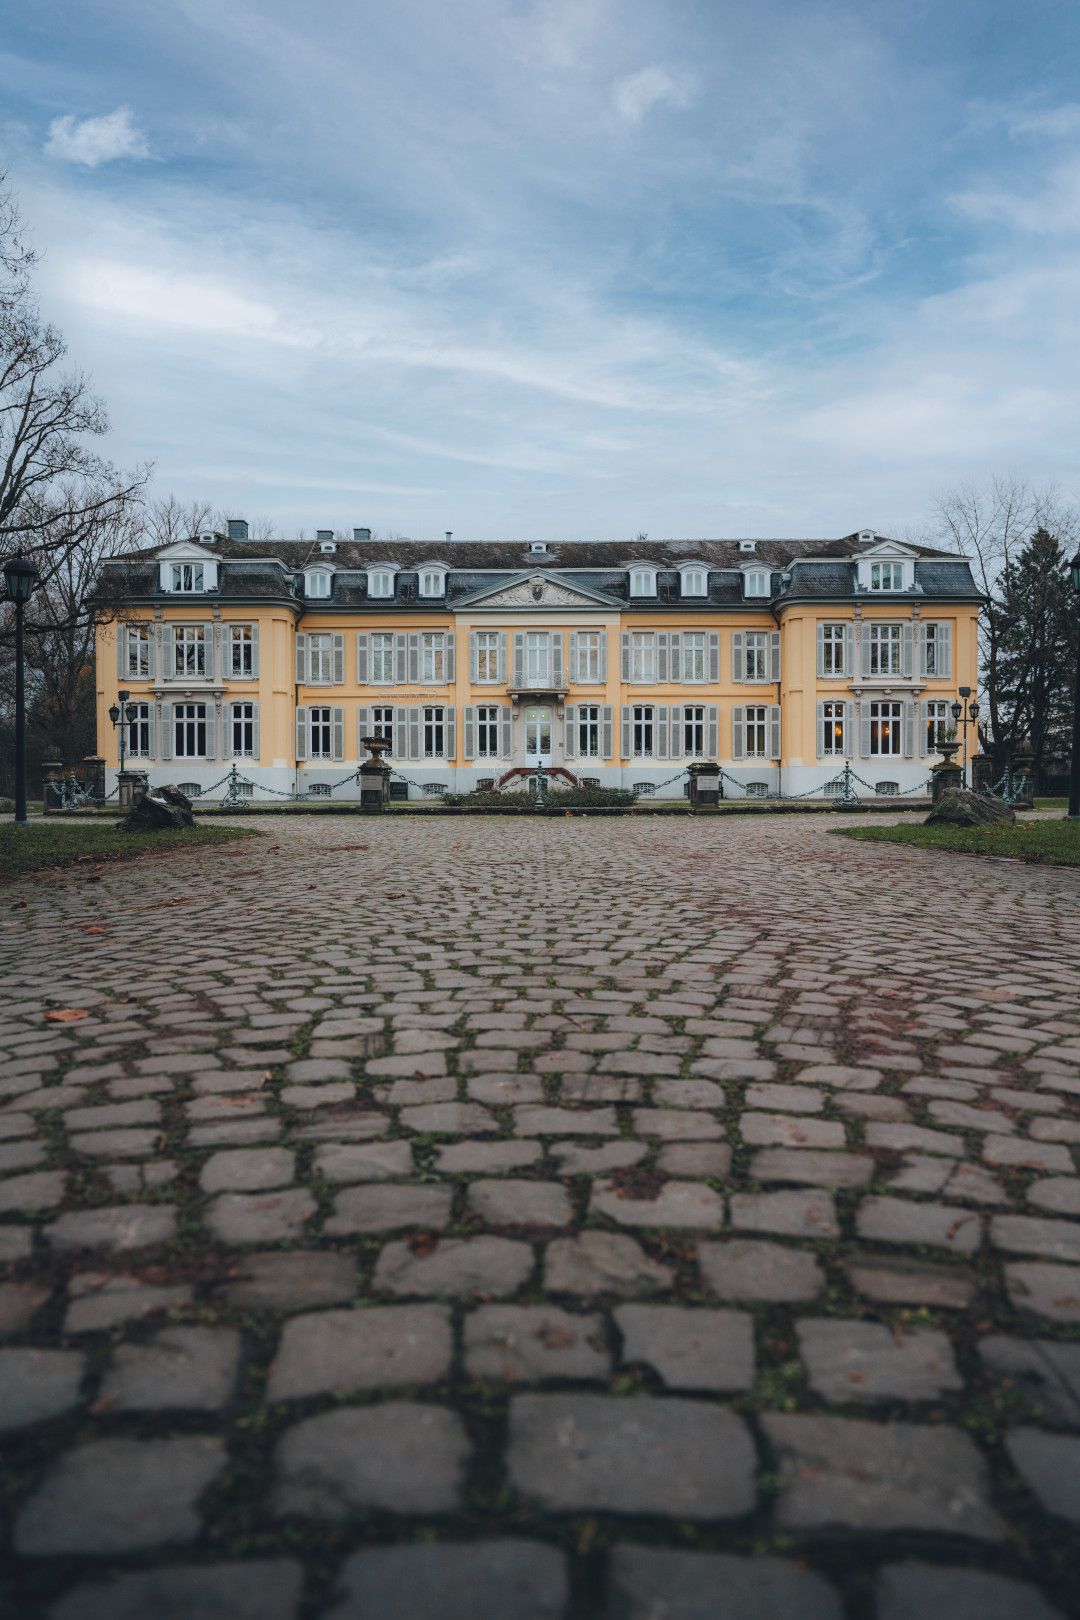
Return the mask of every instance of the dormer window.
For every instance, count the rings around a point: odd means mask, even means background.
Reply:
[[[187,593],[202,593],[206,588],[205,576],[206,572],[204,564],[199,562],[172,563],[169,568],[169,589],[174,592]]]
[[[422,565],[418,571],[419,587],[419,594],[421,598],[442,598],[445,594],[446,571],[442,566],[434,565]]]
[[[630,570],[629,576],[630,596],[634,598],[654,597],[656,593],[656,569],[647,567],[635,567]]]
[[[394,573],[390,569],[382,568],[376,568],[368,571],[368,594],[370,598],[390,599],[394,594]]]
[[[529,549],[532,554],[547,554],[547,542],[531,542]]]
[[[306,572],[304,578],[304,595],[310,599],[322,599],[329,598],[331,591],[331,576],[328,571],[320,569]]]
[[[754,553],[756,550],[756,541],[752,539],[743,539],[738,542],[738,548],[741,553]]]
[[[764,569],[750,569],[745,571],[744,578],[744,592],[746,597],[761,597],[766,598],[771,595],[771,575],[769,571]]]
[[[682,597],[705,597],[708,593],[708,570],[702,566],[685,567],[680,571],[681,593]]]
[[[875,591],[902,591],[904,587],[904,565],[899,562],[875,562],[870,564],[870,590]]]
[[[319,543],[319,549],[321,554],[332,554],[336,553],[337,546],[335,540],[321,540]]]

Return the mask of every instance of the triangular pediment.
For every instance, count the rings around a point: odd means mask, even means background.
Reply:
[[[872,558],[878,560],[908,560],[917,559],[919,554],[916,549],[901,542],[889,539],[882,539],[873,544],[862,547],[858,554],[860,558]]]
[[[495,585],[486,587],[456,601],[455,608],[474,607],[485,609],[574,609],[617,608],[621,605],[617,598],[584,585],[569,582],[565,577],[541,571],[534,571],[510,575]]]
[[[154,553],[159,560],[218,560],[221,554],[193,539],[186,539],[162,546]]]

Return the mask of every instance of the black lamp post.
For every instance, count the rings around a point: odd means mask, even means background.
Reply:
[[[1074,821],[1080,820],[1080,648],[1078,648],[1074,694],[1073,735],[1070,774],[1069,800],[1067,818]],[[1080,547],[1070,563],[1070,578],[1075,593],[1080,597]]]
[[[28,827],[26,772],[26,727],[24,661],[24,611],[38,578],[38,572],[34,564],[19,551],[3,565],[7,597],[15,607],[15,825]]]
[[[962,726],[962,758],[963,786],[967,788],[967,767],[968,749],[967,730],[969,722],[973,725],[977,722],[979,706],[977,701],[968,702],[972,689],[967,686],[961,686],[958,690],[963,703],[955,700],[950,707],[955,725]]]
[[[125,746],[127,730],[130,720],[128,709],[130,697],[130,692],[122,689],[118,694],[119,702],[111,706],[108,712],[110,720],[119,733],[119,768],[122,773],[125,768]]]

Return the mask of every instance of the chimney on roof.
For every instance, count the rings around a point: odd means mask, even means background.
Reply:
[[[334,537],[334,531],[330,529],[316,529],[316,540],[320,542],[327,541],[332,541]]]
[[[445,531],[445,540],[448,545],[451,544],[453,531]]]
[[[227,524],[227,537],[231,540],[247,541],[249,537],[249,529],[248,522],[243,519],[228,519]]]
[[[368,527],[354,527],[353,532],[353,537],[354,541],[370,541],[371,537],[371,529]]]

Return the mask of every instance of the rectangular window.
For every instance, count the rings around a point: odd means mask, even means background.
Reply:
[[[373,633],[371,637],[371,678],[373,684],[392,684],[394,680],[394,637],[392,633]]]
[[[945,740],[947,734],[952,728],[948,702],[935,700],[925,704],[926,723],[926,744],[927,754],[937,753],[941,742]]]
[[[476,636],[477,681],[484,683],[496,683],[499,677],[499,632],[478,632]]]
[[[254,752],[254,705],[250,703],[234,703],[232,707],[232,724],[231,751],[234,756],[252,756]]]
[[[746,757],[768,758],[767,738],[768,726],[768,709],[764,706],[748,706],[745,710],[746,748]]]
[[[708,591],[708,578],[706,570],[696,569],[684,569],[681,578],[681,595],[686,596],[706,596]]]
[[[870,756],[896,756],[902,753],[902,704],[898,702],[875,702],[870,704]]]
[[[527,683],[532,686],[540,686],[550,680],[550,634],[545,632],[527,632],[526,637],[526,673]]]
[[[331,575],[327,572],[320,570],[305,574],[305,595],[309,598],[329,598],[331,591]]]
[[[389,706],[377,706],[371,709],[372,729],[371,736],[384,739],[390,744],[390,752],[393,752],[393,708]]]
[[[577,632],[577,653],[578,659],[577,680],[582,683],[597,683],[602,679],[601,670],[601,631],[590,630]]]
[[[202,626],[176,626],[174,633],[175,661],[175,671],[176,675],[205,675],[206,668],[205,647],[205,632]]]
[[[686,682],[704,682],[706,678],[706,643],[705,632],[684,632],[681,638],[681,679]]]
[[[871,563],[870,568],[870,588],[874,591],[899,591],[903,589],[903,564],[895,562]]]
[[[845,704],[841,701],[827,701],[822,704],[823,720],[823,756],[843,756],[845,752]]]
[[[313,684],[323,684],[332,682],[334,638],[331,634],[320,633],[308,635],[308,683]]]
[[[768,597],[770,593],[771,574],[765,571],[756,570],[745,572],[745,595],[749,597]]]
[[[125,672],[128,678],[148,678],[150,671],[150,626],[131,626],[125,630],[126,640]]]
[[[251,676],[254,670],[253,649],[253,633],[251,625],[232,625],[229,630],[229,659],[227,667],[231,675],[239,677]]]
[[[423,633],[421,640],[422,662],[422,682],[426,684],[443,684],[446,679],[446,638],[444,633]]]
[[[769,641],[767,632],[748,632],[745,637],[746,659],[746,667],[745,680],[750,681],[766,681],[768,677],[768,659]]]
[[[842,623],[827,623],[822,626],[822,667],[821,672],[823,676],[843,676],[849,673],[846,667],[846,654],[847,626]]]
[[[499,709],[495,706],[480,706],[477,710],[477,757],[494,758],[499,756]]]
[[[182,703],[174,706],[173,716],[174,738],[174,756],[178,758],[195,757],[206,757],[207,717],[206,704]]]
[[[127,751],[130,756],[141,756],[146,757],[150,755],[150,705],[146,703],[133,704],[129,702],[126,707],[129,718]]]
[[[187,562],[171,565],[171,589],[175,592],[201,592],[204,588],[204,567],[202,563]]]
[[[923,625],[923,675],[933,678],[947,678],[951,675],[950,638],[951,628],[950,624],[928,622]]]
[[[423,712],[423,748],[425,757],[442,757],[445,753],[445,709],[441,707],[424,707]]]
[[[369,573],[368,580],[368,593],[371,598],[391,598],[394,593],[394,577],[390,572],[383,570]]]
[[[683,755],[692,758],[703,758],[705,753],[705,708],[700,706],[684,707],[683,714]]]
[[[655,634],[651,632],[631,632],[631,660],[630,673],[632,681],[638,683],[650,683],[656,680],[656,643]]]
[[[634,706],[633,711],[633,727],[632,731],[633,753],[635,757],[652,757],[654,749],[654,712],[652,706]]]
[[[428,598],[441,597],[444,593],[444,575],[441,570],[421,571],[420,578],[420,593],[422,597]]]
[[[309,758],[332,758],[332,712],[330,707],[311,707],[309,713],[309,743],[308,754]]]
[[[583,757],[600,757],[600,707],[592,705],[584,705],[577,708],[577,754]]]
[[[870,624],[869,629],[869,675],[874,676],[898,676],[901,672],[901,642],[902,632],[900,624]]]

